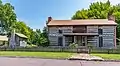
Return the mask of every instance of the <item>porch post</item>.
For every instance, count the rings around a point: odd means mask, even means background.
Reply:
[[[65,36],[63,36],[63,47],[65,47]]]
[[[74,36],[74,43],[76,43],[76,36]]]
[[[85,46],[87,46],[87,36],[85,36]]]
[[[116,25],[114,28],[114,46],[116,49]]]

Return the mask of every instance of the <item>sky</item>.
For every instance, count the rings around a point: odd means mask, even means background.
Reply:
[[[50,16],[54,19],[71,19],[71,18],[75,13],[77,10],[81,10],[83,8],[88,8],[90,4],[91,3],[99,1],[105,2],[108,0],[1,0],[4,2],[2,3],[6,3],[8,2],[12,4],[15,8],[15,12],[17,16],[17,19],[21,21],[23,21],[29,26],[33,29],[43,29],[43,28],[45,25],[48,17]],[[119,2],[120,4],[120,0],[110,0],[110,2],[114,5],[118,4]]]

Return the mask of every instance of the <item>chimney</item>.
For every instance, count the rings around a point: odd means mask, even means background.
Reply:
[[[52,17],[48,17],[48,24],[52,19]]]
[[[115,16],[113,15],[108,15],[108,20],[111,21],[115,21]]]

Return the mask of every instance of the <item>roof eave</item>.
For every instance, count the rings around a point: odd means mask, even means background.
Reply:
[[[79,25],[49,25],[49,24],[46,26],[81,26]],[[117,26],[119,24],[99,24],[99,25],[110,26]],[[95,25],[94,24],[91,24],[90,26],[93,25]],[[98,24],[95,24],[96,26],[97,25],[98,26]],[[87,25],[85,26],[89,26],[89,25]]]

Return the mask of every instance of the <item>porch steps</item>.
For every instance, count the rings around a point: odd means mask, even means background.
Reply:
[[[77,53],[89,53],[89,51],[88,47],[81,46],[77,48]]]

